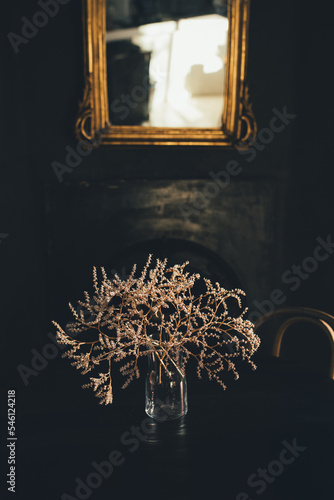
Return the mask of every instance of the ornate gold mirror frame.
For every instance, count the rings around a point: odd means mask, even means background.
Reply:
[[[96,144],[119,146],[138,146],[142,145],[167,146],[201,146],[246,147],[256,135],[256,123],[250,103],[246,75],[249,16],[249,8],[250,0],[229,0],[228,7],[228,17],[229,25],[226,70],[224,94],[224,108],[221,128],[169,128],[117,125],[112,125],[109,120],[109,109],[107,83],[106,41],[106,0],[83,0],[84,56],[84,67],[85,85],[83,98],[79,110],[79,114],[76,124],[76,136],[79,141],[87,140]]]

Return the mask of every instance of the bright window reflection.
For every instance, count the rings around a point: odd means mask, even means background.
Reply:
[[[120,64],[121,53],[123,49],[109,57],[108,62],[111,66],[108,78],[120,78],[118,92],[110,90],[117,87],[109,85],[109,94],[111,117],[118,124],[137,124],[130,121],[135,120],[146,126],[163,127],[197,127],[206,128],[220,127],[223,110],[223,97],[225,73],[225,63],[228,29],[228,19],[217,14],[156,23],[133,28],[111,31],[107,33],[108,47],[116,47],[115,42],[125,40],[140,48],[141,55],[137,54],[137,61],[145,54],[147,77],[145,79],[145,69],[138,71],[138,63],[132,62],[132,76],[137,74],[138,78],[133,83],[133,88],[129,87],[129,75],[125,78],[124,68]],[[136,115],[136,106],[143,111]],[[136,61],[133,55],[127,59]],[[123,80],[123,91],[120,88]]]

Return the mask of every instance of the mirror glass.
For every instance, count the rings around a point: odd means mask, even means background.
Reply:
[[[227,14],[227,0],[106,0],[106,28],[107,84],[109,107],[109,118],[112,125],[129,125],[146,127],[183,128],[212,128],[221,127],[224,108],[224,87],[229,25]]]

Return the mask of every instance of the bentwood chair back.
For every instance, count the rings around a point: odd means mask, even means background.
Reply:
[[[293,307],[289,308],[283,308],[272,312],[259,319],[255,324],[255,331],[257,331],[261,326],[274,318],[283,319],[275,334],[272,350],[272,355],[276,357],[280,356],[282,341],[285,332],[294,324],[304,322],[317,325],[327,336],[330,342],[331,348],[331,358],[329,372],[330,378],[334,379],[334,316],[322,311],[315,309],[303,307]]]

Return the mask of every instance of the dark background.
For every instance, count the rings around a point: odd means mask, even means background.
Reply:
[[[251,7],[248,74],[253,108],[260,129],[269,125],[274,108],[298,115],[250,164],[235,151],[183,148],[127,150],[101,149],[95,151],[59,184],[51,165],[55,161],[64,162],[67,146],[76,147],[74,125],[83,89],[81,2],[74,0],[60,7],[58,14],[15,54],[7,38],[7,32],[21,33],[23,15],[30,19],[39,8],[34,0],[16,0],[7,5],[2,17],[1,98],[1,189],[0,233],[7,236],[0,240],[1,270],[1,333],[5,343],[4,351],[5,385],[16,388],[22,399],[22,414],[32,412],[38,408],[50,387],[71,380],[72,397],[81,382],[79,375],[72,380],[72,368],[62,361],[45,377],[42,373],[32,395],[34,378],[25,388],[17,370],[18,364],[30,366],[33,348],[40,350],[49,341],[47,335],[52,330],[51,319],[65,320],[68,300],[75,301],[91,282],[91,269],[94,264],[117,269],[118,261],[113,255],[139,242],[176,236],[184,242],[197,242],[220,256],[235,274],[250,297],[250,303],[266,299],[274,288],[284,289],[287,299],[285,304],[314,307],[333,313],[332,293],[334,257],[320,263],[318,270],[303,281],[297,291],[289,292],[281,281],[282,273],[313,253],[317,237],[325,238],[333,233],[333,187],[332,93],[333,83],[331,70],[333,33],[331,17],[320,4],[295,0],[270,1],[254,0]],[[181,190],[204,187],[209,171],[221,171],[229,159],[238,159],[244,170],[222,194],[214,208],[208,207],[192,227],[184,226],[177,208]],[[157,202],[159,189],[169,189],[168,206]],[[249,227],[250,217],[256,229],[253,240]],[[200,233],[205,222],[208,243]],[[257,226],[256,213],[263,220]],[[50,398],[46,397],[45,404],[52,406]]]
[[[235,151],[187,148],[126,150],[100,149],[95,151],[59,183],[51,164],[55,161],[65,163],[67,145],[76,148],[74,125],[83,89],[81,2],[73,1],[60,7],[59,12],[27,45],[21,44],[16,55],[6,36],[8,32],[21,33],[23,16],[31,19],[37,9],[36,1],[13,1],[2,19],[3,53],[1,79],[1,233],[7,235],[0,243],[3,292],[3,316],[8,323],[7,338],[16,344],[15,360],[43,338],[50,329],[50,319],[58,318],[69,300],[76,301],[82,290],[90,286],[92,265],[105,265],[120,272],[112,255],[134,244],[153,239],[176,238],[201,244],[221,257],[238,277],[250,300],[266,300],[275,287],[284,290],[288,304],[320,308],[328,312],[333,311],[331,290],[334,260],[331,256],[292,293],[281,281],[282,273],[312,254],[319,236],[325,239],[333,230],[332,162],[333,148],[331,129],[332,110],[330,65],[333,34],[329,20],[310,3],[291,1],[271,2],[253,1],[251,9],[248,74],[253,105],[259,128],[268,127],[274,109],[283,110],[298,115],[250,164]],[[193,189],[201,190],[210,179],[208,173],[222,171],[231,157],[239,161],[244,171],[189,225],[182,218],[177,204],[191,201]],[[164,207],[160,189],[170,192]],[[189,189],[188,201],[180,196]]]

